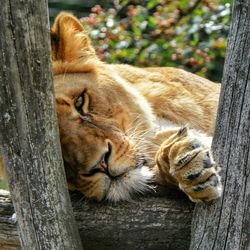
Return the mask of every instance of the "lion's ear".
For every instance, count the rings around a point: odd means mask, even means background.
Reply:
[[[56,18],[51,30],[51,38],[52,54],[52,58],[53,62],[59,61],[62,62],[69,62],[78,61],[82,59],[87,60],[92,57],[96,57],[95,51],[91,44],[91,42],[85,30],[79,20],[71,14],[65,12],[61,12]]]

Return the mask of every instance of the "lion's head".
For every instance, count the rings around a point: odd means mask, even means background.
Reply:
[[[79,21],[72,15],[62,12],[56,19],[52,29],[52,53],[57,111],[61,143],[67,178],[70,186],[80,191],[87,197],[93,198],[99,201],[106,198],[114,201],[130,199],[132,193],[142,192],[146,189],[153,176],[152,172],[145,166],[147,142],[143,138],[148,137],[152,128],[152,114],[147,102],[116,73],[111,66],[103,63],[97,57],[86,32]]]

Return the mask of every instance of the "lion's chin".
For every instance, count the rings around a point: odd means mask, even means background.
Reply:
[[[145,166],[141,166],[143,167],[136,168],[131,170],[120,177],[113,180],[112,180],[108,191],[106,197],[107,200],[112,202],[125,201],[131,201],[133,196],[132,195],[145,193],[147,191],[151,188],[150,183],[152,183],[154,176],[154,172],[147,167]]]

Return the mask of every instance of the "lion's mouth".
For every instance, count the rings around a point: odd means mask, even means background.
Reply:
[[[149,167],[145,166],[139,166],[139,167],[132,169],[125,173],[112,179],[111,180],[109,188],[106,195],[106,199],[113,202],[126,201],[131,201],[135,195],[142,194],[151,189],[153,187],[149,184],[152,184],[154,176],[154,173]]]
[[[106,194],[106,199],[113,202],[126,201],[131,201],[136,194],[142,194],[152,188],[151,184],[154,178],[154,172],[150,168],[146,166],[147,164],[147,160],[146,156],[142,156],[141,153],[138,157],[136,166],[131,166],[131,168],[128,168],[127,171],[119,175],[114,176],[110,174],[109,167],[109,159],[112,153],[112,145],[108,143],[108,150],[103,157],[103,161],[105,162],[105,168],[103,168],[104,172],[110,179],[110,184]]]
[[[140,157],[140,159],[134,167],[129,168],[126,172],[114,177],[107,173],[110,179],[110,184],[106,194],[106,200],[114,202],[125,201],[132,201],[134,196],[143,194],[152,188],[152,184],[154,179],[154,173],[152,169],[146,166],[147,162],[146,157]]]
[[[141,155],[137,157],[137,162],[136,166],[132,166],[129,168],[127,168],[127,171],[115,176],[110,173],[109,168],[109,160],[112,153],[112,145],[108,143],[108,150],[102,156],[100,160],[92,169],[90,173],[83,175],[88,176],[93,175],[98,172],[101,172],[106,175],[107,178],[105,188],[105,199],[112,202],[127,201],[131,201],[135,195],[142,194],[153,188],[150,184],[152,184],[154,177],[154,171],[147,166],[147,158]]]

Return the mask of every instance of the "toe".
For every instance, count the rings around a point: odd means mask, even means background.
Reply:
[[[202,202],[200,201],[207,202],[216,199],[220,197],[222,192],[222,188],[220,176],[217,174],[212,174],[206,181],[198,184],[194,186],[180,185],[180,187],[189,197],[192,201],[197,202]]]

